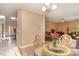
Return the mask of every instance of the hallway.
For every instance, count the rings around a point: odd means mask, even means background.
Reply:
[[[9,39],[6,39],[1,42],[1,38],[0,41],[0,56],[16,56],[15,53],[16,41],[16,40],[11,38],[10,36]]]

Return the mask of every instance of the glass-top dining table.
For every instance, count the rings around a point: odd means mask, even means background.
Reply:
[[[33,50],[35,50],[34,53],[36,56],[69,56],[73,55],[71,48],[68,47],[64,45],[60,45],[60,47],[55,47],[51,44],[53,43],[48,43],[44,44],[42,46],[38,47],[37,47]]]

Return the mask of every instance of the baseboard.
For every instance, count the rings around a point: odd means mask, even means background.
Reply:
[[[34,45],[32,44],[27,44],[29,45],[19,46],[19,48],[26,48]]]

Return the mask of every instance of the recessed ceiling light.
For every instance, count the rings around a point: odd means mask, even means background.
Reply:
[[[0,15],[0,19],[4,19],[6,17],[4,15]]]
[[[17,18],[15,17],[10,17],[10,19],[15,20]]]
[[[63,17],[60,22],[65,22],[65,21],[64,17]]]

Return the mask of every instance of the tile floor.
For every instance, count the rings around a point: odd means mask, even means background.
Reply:
[[[10,36],[9,39],[1,40],[0,38],[0,56],[16,56],[15,51],[16,44],[16,40],[11,38]]]
[[[34,56],[34,50],[32,45],[31,47],[26,48],[22,48],[18,50],[21,52],[22,56]]]

